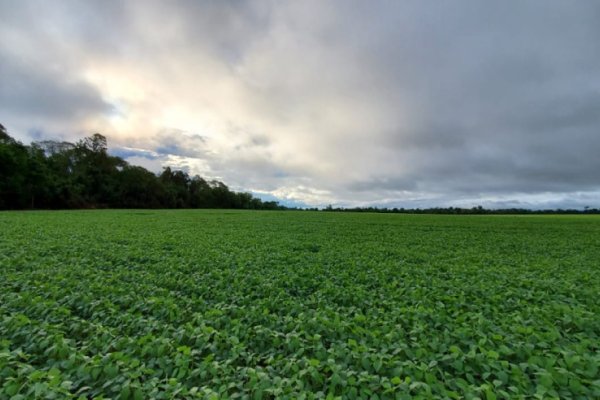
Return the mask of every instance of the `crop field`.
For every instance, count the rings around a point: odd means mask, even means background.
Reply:
[[[184,211],[117,211],[0,212],[0,399],[190,399],[304,399],[323,398],[408,399],[412,398],[485,399],[600,399],[600,219],[596,216],[440,216],[307,212]]]

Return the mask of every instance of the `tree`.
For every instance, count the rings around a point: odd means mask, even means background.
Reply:
[[[6,128],[1,124],[0,125],[0,143],[5,143],[9,142],[12,138],[8,135]]]
[[[189,207],[189,200],[190,196],[189,194],[190,178],[186,172],[179,170],[173,170],[169,167],[165,167],[159,178],[164,188],[165,200],[165,206],[169,208],[184,208]]]
[[[85,148],[94,153],[102,153],[107,154],[107,141],[106,137],[98,133],[96,133],[91,136],[83,139],[80,143],[81,146]]]
[[[0,131],[0,208],[26,208],[28,204],[29,192],[26,176],[28,169],[28,156],[27,147],[18,142],[8,135],[3,125]]]
[[[0,124],[0,209],[17,209],[41,207],[50,208],[116,207],[139,208],[253,208],[262,209],[281,208],[276,202],[263,203],[248,193],[237,193],[231,190],[223,183],[216,180],[208,181],[198,176],[190,177],[187,172],[166,167],[158,176],[141,167],[130,166],[125,160],[109,155],[107,138],[98,133],[74,143],[49,140],[33,143],[27,147],[11,137],[4,126]]]
[[[143,167],[126,165],[119,175],[118,201],[115,205],[119,207],[128,208],[158,208],[162,205],[161,200],[164,196],[164,189],[155,175]]]

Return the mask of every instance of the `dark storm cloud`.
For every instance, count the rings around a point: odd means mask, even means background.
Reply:
[[[80,80],[71,77],[59,68],[46,68],[42,65],[34,65],[5,57],[0,64],[0,76],[2,80],[0,87],[0,108],[5,113],[19,114],[23,116],[46,118],[61,118],[70,119],[98,113],[109,113],[113,110],[112,106],[104,101],[96,88]]]
[[[399,40],[382,41],[383,50],[368,50],[378,61],[373,62],[388,81],[392,92],[408,93],[411,127],[400,126],[383,134],[383,142],[390,146],[403,168],[396,178],[375,179],[347,186],[350,190],[383,189],[407,190],[411,181],[420,190],[446,193],[449,197],[472,193],[523,193],[598,190],[600,182],[597,177],[600,161],[595,155],[600,147],[600,120],[599,115],[600,75],[594,66],[600,61],[600,48],[594,38],[600,38],[594,18],[598,16],[599,6],[593,3],[577,3],[577,8],[556,2],[533,3],[506,5],[479,3],[473,7],[458,7],[447,14],[424,6],[413,10],[414,21],[397,30]],[[410,35],[417,40],[407,45],[402,40]]]

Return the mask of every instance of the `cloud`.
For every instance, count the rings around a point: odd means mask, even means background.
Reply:
[[[160,158],[160,154],[156,153],[156,152],[144,149],[140,149],[124,147],[122,148],[117,147],[117,148],[110,148],[110,154],[114,156],[119,157],[126,159],[134,157],[139,158],[150,160],[155,160]]]
[[[410,205],[479,204],[580,205],[600,190],[598,181],[600,137],[600,96],[598,4],[590,0],[569,4],[558,1],[484,3],[466,0],[453,3],[331,1],[277,2],[105,1],[10,2],[0,0],[0,101],[2,122],[24,139],[35,129],[69,138],[98,130],[109,137],[109,147],[143,150],[140,154],[126,153],[130,160],[152,162],[153,167],[169,163],[208,177],[221,179],[236,189],[251,190],[309,204],[383,204]]]
[[[98,89],[85,82],[69,76],[59,69],[47,68],[20,60],[16,60],[6,57],[0,65],[0,74],[4,83],[0,87],[0,108],[7,113],[24,117],[34,116],[43,119],[65,119],[74,120],[92,114],[109,114],[112,110],[112,106],[104,101]]]

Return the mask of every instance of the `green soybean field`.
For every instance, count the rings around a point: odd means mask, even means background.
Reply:
[[[447,216],[293,211],[133,210],[2,212],[0,216],[0,399],[11,399],[589,399],[600,398],[600,218],[596,216]]]

